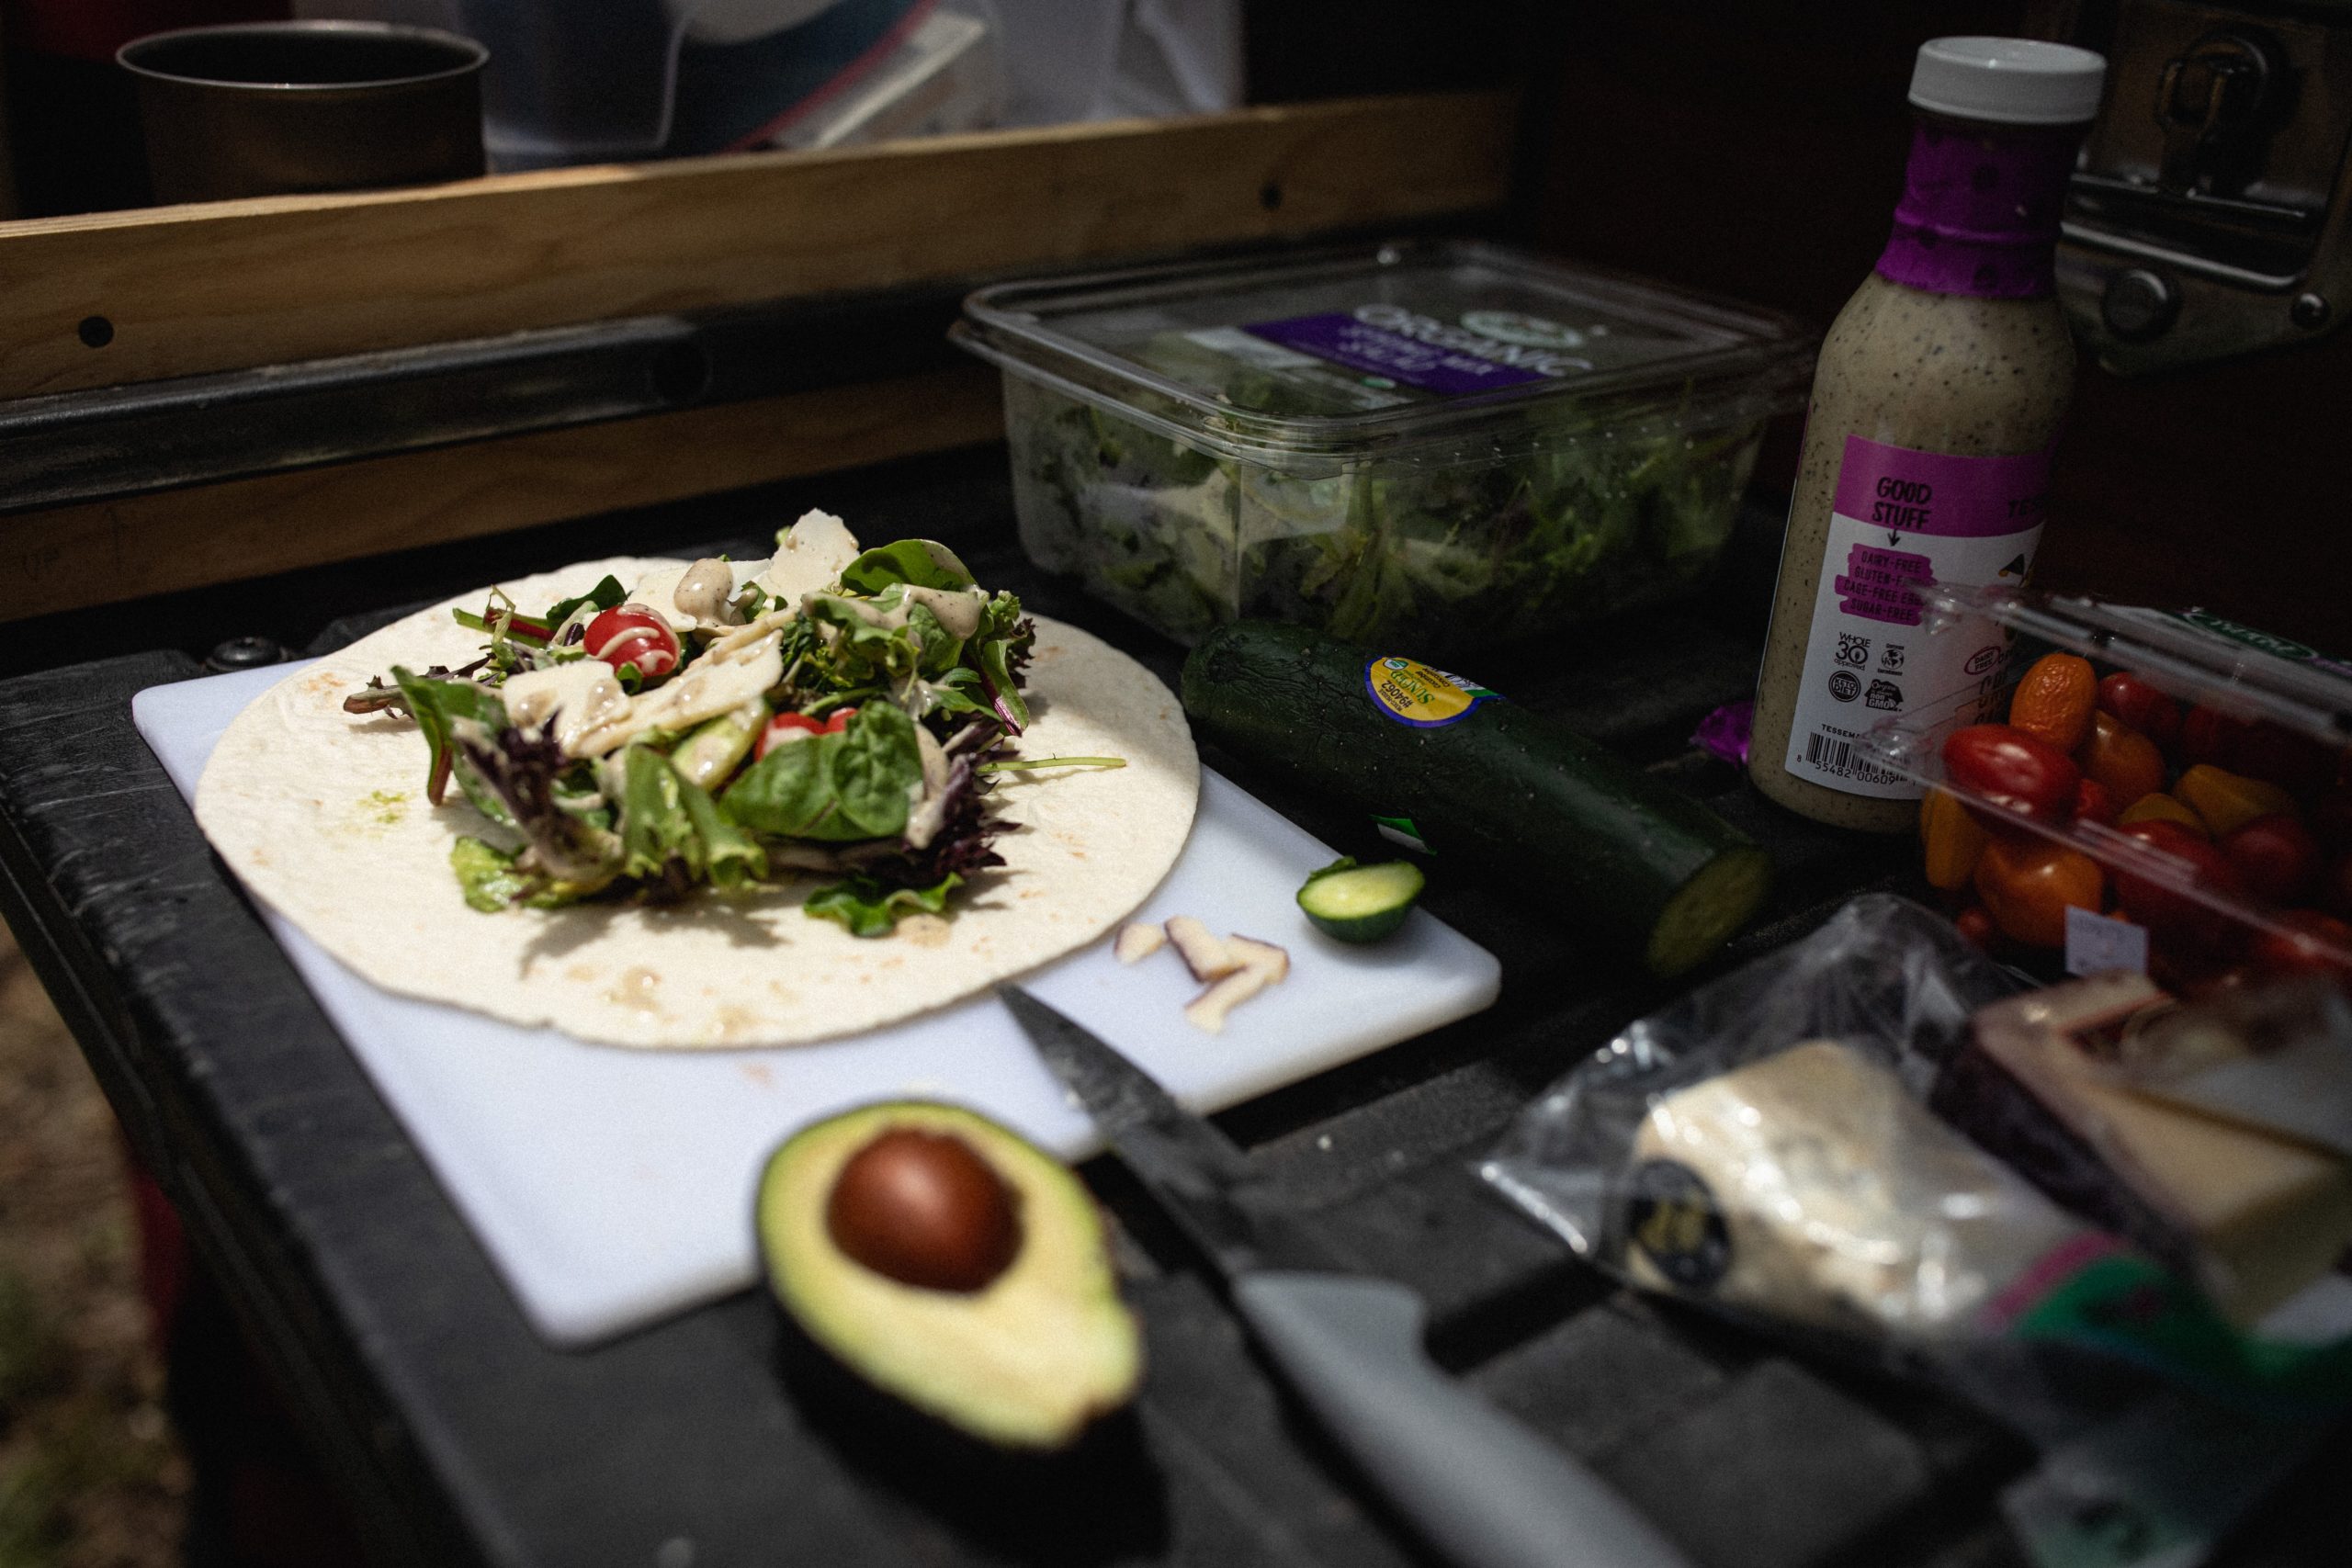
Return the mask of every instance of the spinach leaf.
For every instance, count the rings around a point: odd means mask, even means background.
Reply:
[[[943,913],[949,894],[964,881],[960,875],[952,874],[925,888],[888,887],[869,877],[855,877],[815,890],[804,900],[803,912],[811,917],[837,921],[859,938],[888,934],[900,917],[916,912]]]
[[[919,792],[922,775],[922,759],[912,720],[897,705],[885,702],[862,705],[841,734],[831,771],[843,815],[865,829],[865,837],[894,836],[904,832],[912,800]]]
[[[842,732],[782,742],[741,774],[719,797],[719,811],[738,825],[766,835],[837,842],[901,835],[922,773],[912,720],[893,704],[879,700],[860,707]]]
[[[944,590],[969,589],[976,581],[958,558],[944,546],[932,540],[903,539],[862,552],[840,575],[840,585],[850,593],[873,596],[897,582]]]
[[[780,742],[741,773],[719,796],[718,810],[737,825],[773,837],[844,841],[870,836],[841,815],[831,778],[831,759],[842,738],[837,735],[814,735],[806,739]]]
[[[587,593],[560,600],[550,607],[543,618],[543,623],[551,632],[582,605],[593,604],[599,611],[613,608],[625,601],[627,590],[614,576],[606,575]]]

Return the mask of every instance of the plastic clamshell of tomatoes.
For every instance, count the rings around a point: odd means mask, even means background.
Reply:
[[[1951,732],[1942,746],[1946,782],[1991,824],[1997,826],[2003,815],[2054,825],[2066,822],[2075,806],[2081,773],[2066,752],[2032,735],[2004,723],[1969,726]]]

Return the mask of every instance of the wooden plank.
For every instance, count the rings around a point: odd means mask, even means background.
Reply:
[[[1455,93],[1277,107],[1173,121],[1130,121],[992,132],[820,152],[779,152],[514,175],[408,191],[259,199],[0,224],[0,398],[147,380],[591,321],[920,282],[1219,243],[1288,238],[1493,208],[1507,199],[1516,107],[1508,95]]]
[[[0,519],[0,622],[201,586],[992,440],[1002,432],[997,372],[974,364],[915,376],[301,471]]]

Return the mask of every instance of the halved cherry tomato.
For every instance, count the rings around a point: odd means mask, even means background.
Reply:
[[[2098,678],[2089,661],[2073,654],[2053,651],[2032,664],[2012,691],[2007,724],[2041,739],[2062,751],[2072,752],[2086,737],[2098,694]]]
[[[2172,793],[2199,814],[2215,837],[2223,837],[2257,818],[2277,813],[2292,813],[2293,798],[2277,785],[2227,771],[2207,762],[2189,767],[2174,784]]]
[[[2248,958],[2251,964],[2266,972],[2316,973],[2352,982],[2352,924],[2314,909],[2290,910],[2278,918],[2285,931],[2263,930],[2256,934],[2249,947]]]
[[[777,713],[771,717],[756,741],[754,756],[755,761],[765,757],[774,746],[785,740],[813,736],[826,732],[824,724],[796,712]]]
[[[2093,716],[2090,734],[2076,755],[2083,771],[2101,782],[2113,800],[2129,804],[2165,787],[2165,761],[2154,742],[2103,710]]]
[[[2109,826],[2115,825],[2117,818],[2116,803],[2104,784],[2095,778],[2085,776],[2079,781],[2073,816],[2076,821],[2091,821]]]
[[[822,721],[794,712],[777,713],[770,720],[756,742],[754,760],[763,758],[775,745],[788,739],[822,734],[842,732],[857,709],[852,706],[838,709]]]
[[[1931,886],[1949,891],[1967,886],[1989,834],[1955,795],[1940,789],[1930,789],[1922,803],[1920,824],[1925,874]]]
[[[2316,840],[2295,816],[2280,813],[2254,818],[2220,840],[2220,846],[2255,895],[2276,905],[2299,904],[2321,870],[2321,852]]]
[[[2114,878],[2118,901],[2124,913],[2162,940],[2217,950],[2233,945],[2243,930],[2231,918],[2185,891],[2184,883],[2223,896],[2243,897],[2247,890],[2235,866],[2212,844],[2175,822],[2149,818],[2126,826],[2120,832],[2168,858],[2174,863],[2161,867],[2145,863],[2144,872],[2116,865]]]
[[[1942,748],[1947,779],[1954,790],[1989,809],[1984,819],[1996,823],[2002,813],[2053,824],[2065,822],[2074,807],[2081,773],[2063,750],[2012,726],[1987,724],[1959,728],[1947,738]]]
[[[2138,674],[2120,671],[2104,678],[2098,684],[2097,706],[2119,719],[2123,725],[2146,736],[2167,750],[2179,741],[2182,718],[2178,703]]]
[[[617,669],[626,664],[634,664],[644,680],[658,680],[676,669],[682,654],[678,639],[665,620],[645,606],[625,604],[602,612],[587,623],[582,646],[589,656]]]
[[[2106,879],[2098,863],[2080,852],[2031,835],[1995,836],[1979,857],[1973,881],[1995,923],[2003,933],[2036,947],[2062,947],[2065,940],[2065,908],[2073,906],[2098,912],[2102,905]]]

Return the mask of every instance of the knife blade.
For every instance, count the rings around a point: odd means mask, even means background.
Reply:
[[[1256,1174],[1242,1151],[1213,1125],[1182,1108],[1157,1081],[1089,1031],[1015,986],[1002,986],[998,994],[1048,1066],[1080,1101],[1114,1151],[1226,1279],[1235,1308],[1289,1382],[1344,1450],[1435,1547],[1467,1568],[1690,1568],[1685,1558],[1596,1475],[1445,1375],[1428,1357],[1422,1343],[1427,1310],[1404,1284],[1345,1270],[1335,1250]]]

